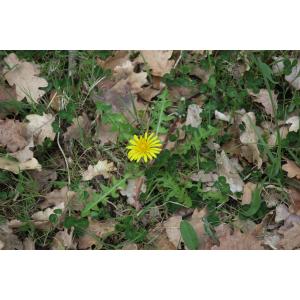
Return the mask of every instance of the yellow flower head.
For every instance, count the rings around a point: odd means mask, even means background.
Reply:
[[[144,162],[150,161],[158,155],[161,151],[162,144],[158,137],[153,133],[152,132],[149,136],[147,132],[146,132],[144,136],[139,136],[139,137],[135,135],[134,136],[129,142],[128,146],[126,148],[130,150],[128,153],[128,157],[131,161],[135,159],[138,163],[143,157]]]

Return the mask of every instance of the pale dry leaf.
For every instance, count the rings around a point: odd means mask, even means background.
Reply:
[[[289,118],[288,118],[285,123],[287,124],[291,124],[288,131],[291,132],[298,132],[299,128],[300,121],[300,117],[298,116],[293,116]]]
[[[111,178],[112,174],[110,174],[116,170],[116,169],[113,162],[109,162],[106,160],[102,160],[104,161],[99,160],[96,165],[89,165],[87,170],[83,172],[82,173],[82,179],[83,181],[87,181],[91,180],[95,177],[98,176],[102,176],[106,179]]]
[[[5,223],[0,225],[0,250],[21,250],[23,249],[23,245],[21,241],[19,240],[18,236],[14,234],[12,230],[8,225],[8,223]]]
[[[281,204],[276,207],[276,211],[275,222],[278,223],[282,221],[285,221],[288,217],[290,214],[286,205],[282,204]]]
[[[190,99],[197,95],[199,92],[198,88],[196,87],[175,86],[173,86],[169,87],[171,88],[168,87],[169,97],[169,99],[173,101],[174,102],[178,102],[183,100],[184,99]],[[202,104],[203,105],[198,105],[200,106],[204,105]]]
[[[74,234],[74,228],[71,229],[69,233],[68,231],[69,230],[65,228],[64,230],[57,232],[53,238],[51,250],[61,250],[72,249],[76,249],[76,244],[74,241],[73,232]]]
[[[278,138],[278,134],[276,130],[269,136],[268,141],[268,145],[271,147],[273,147],[277,145],[279,140]],[[279,133],[281,141],[282,140],[286,138],[288,134],[289,130],[286,126],[283,126],[279,128]]]
[[[215,110],[215,118],[219,120],[226,121],[224,122],[232,123],[233,121],[233,120],[229,114],[228,113],[224,113],[220,112],[217,110]]]
[[[129,60],[129,52],[127,51],[116,51],[116,53],[112,56],[108,57],[106,60],[102,60],[98,58],[97,59],[97,64],[103,68],[105,69],[109,69],[114,70],[115,68],[116,67],[121,65],[127,61]]]
[[[60,189],[56,189],[49,193],[45,195],[44,199],[39,205],[40,208],[43,209],[54,206],[58,206],[64,203],[64,207],[68,207],[67,206],[70,202],[74,202],[74,198],[76,198],[76,194],[74,191],[70,191],[68,187],[64,187]]]
[[[141,209],[141,204],[139,200],[140,193],[145,193],[146,191],[146,186],[145,182],[146,178],[142,176],[135,179],[129,179],[126,188],[120,190],[120,194],[127,197],[127,203],[132,206],[136,208],[137,210]]]
[[[208,83],[210,77],[213,73],[213,69],[206,70],[202,68],[199,66],[194,66],[194,64],[192,70],[189,74],[198,77],[204,83]]]
[[[286,171],[288,174],[286,175],[290,178],[295,178],[300,179],[300,167],[293,161],[286,159],[287,163],[283,165],[282,166],[282,170]]]
[[[29,134],[33,136],[35,141],[37,145],[42,145],[45,139],[48,138],[53,141],[55,137],[55,134],[52,125],[53,121],[54,123],[55,117],[51,115],[53,114],[46,114],[44,112],[42,116],[35,114],[27,115],[26,118],[29,122],[27,126]]]
[[[138,248],[137,244],[133,243],[129,243],[125,244],[122,248],[122,250],[138,250]]]
[[[252,199],[252,194],[256,188],[257,186],[258,185],[251,182],[249,182],[245,184],[243,192],[242,201],[242,205],[250,204]]]
[[[6,147],[9,152],[15,152],[22,149],[28,144],[28,140],[27,125],[16,120],[7,119],[5,120],[1,120],[0,118],[0,146],[5,147]]]
[[[141,51],[141,55],[151,70],[151,74],[154,76],[162,77],[166,74],[170,72],[175,62],[174,60],[170,59],[172,55],[173,51],[171,50],[153,50],[155,51],[149,50],[143,50],[145,51]]]
[[[285,80],[293,87],[297,90],[300,90],[300,79],[299,75],[300,69],[300,59],[297,60],[297,65],[293,67],[291,73],[287,75],[285,75]]]
[[[223,176],[226,178],[226,182],[230,185],[230,189],[233,193],[238,192],[242,192],[244,187],[244,183],[241,178],[236,167],[235,167],[229,159],[224,151],[222,151],[221,154],[216,154],[216,160],[218,168],[218,174],[219,176]]]
[[[84,235],[79,237],[78,242],[78,248],[81,249],[87,249],[93,246],[98,244],[99,239],[103,238],[109,234],[113,233],[115,229],[116,222],[112,220],[102,221],[94,220],[90,220],[89,222],[89,226]]]
[[[23,242],[24,251],[25,250],[35,250],[35,244],[33,240],[29,237],[26,237]]]
[[[164,228],[163,224],[159,223],[154,227],[154,228],[150,230],[149,235],[150,240],[151,239],[152,244],[156,250],[176,250],[176,247],[170,241],[167,236],[165,228]]]
[[[192,174],[190,178],[194,181],[201,181],[199,182],[205,183],[211,186],[215,183],[214,182],[218,180],[218,175],[212,172],[206,173],[202,170],[201,170],[196,173]]]
[[[290,188],[288,191],[289,196],[291,203],[290,208],[289,206],[289,211],[298,215],[300,215],[300,192],[299,190],[294,188]]]
[[[300,247],[300,224],[296,224],[294,223],[292,227],[282,232],[283,236],[283,237],[279,243],[282,248],[286,250],[292,250]]]
[[[267,89],[261,89],[258,94],[256,94],[250,91],[249,94],[253,97],[254,101],[263,105],[267,114],[271,115],[273,117],[275,116],[277,109],[278,105],[277,100],[278,95],[275,94],[274,91],[271,91],[271,99]]]
[[[3,59],[9,68],[4,68],[3,73],[4,77],[11,86],[15,85],[16,88],[17,100],[22,101],[25,97],[29,103],[33,102],[38,103],[38,101],[45,93],[45,91],[40,89],[41,88],[49,86],[48,85],[47,81],[43,78],[37,76],[41,73],[36,65],[25,61],[20,61],[17,56],[13,52]]]
[[[245,114],[244,114],[241,120],[245,125],[245,130],[240,136],[240,141],[245,145],[241,147],[242,152],[242,156],[243,156],[251,163],[257,162],[257,168],[261,168],[262,164],[262,158],[260,157],[260,153],[258,149],[257,142],[258,144],[258,139],[256,131],[256,120],[255,116],[253,112],[249,112]]]
[[[79,140],[84,137],[90,134],[91,126],[91,122],[85,112],[82,115],[77,118],[74,118],[71,126],[68,127],[66,132],[63,134],[65,142],[66,141],[75,140]]]
[[[264,249],[261,244],[261,241],[256,238],[253,233],[242,233],[238,230],[235,230],[233,234],[231,235],[227,234],[224,236],[219,238],[220,246],[214,246],[210,249],[215,250],[262,250]]]
[[[156,89],[151,86],[144,87],[142,91],[138,93],[139,97],[140,97],[144,100],[148,102],[149,102],[155,97],[165,88],[165,84],[161,82],[159,87],[160,88]]]
[[[164,222],[164,227],[169,240],[177,249],[178,247],[181,239],[180,224],[182,220],[182,216],[172,216]]]
[[[197,128],[201,125],[202,119],[200,115],[201,112],[202,114],[202,110],[200,106],[196,104],[190,104],[188,107],[187,115],[185,124],[186,126],[191,125],[191,127],[196,128]]]
[[[39,163],[35,158],[33,158],[25,162],[20,162],[14,161],[10,159],[2,157],[0,157],[0,169],[3,169],[15,173],[13,174],[18,174],[22,171],[27,170],[38,170],[38,171],[42,169],[42,167]]]
[[[65,209],[65,205],[63,202],[58,205],[53,207],[54,208],[47,208],[44,210],[39,211],[31,215],[32,220],[37,221],[48,221],[50,216],[50,215],[54,214],[54,211],[58,209],[61,209],[63,211]]]

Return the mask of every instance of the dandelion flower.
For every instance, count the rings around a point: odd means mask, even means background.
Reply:
[[[158,137],[153,133],[152,132],[149,136],[147,131],[144,135],[145,136],[140,136],[134,135],[134,137],[130,140],[128,146],[125,148],[129,149],[128,156],[128,157],[131,161],[136,160],[138,163],[143,157],[143,159],[146,164],[148,160],[150,161],[158,155],[161,151],[162,144]]]

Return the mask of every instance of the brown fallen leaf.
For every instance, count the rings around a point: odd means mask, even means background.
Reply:
[[[283,165],[282,166],[282,170],[286,171],[288,174],[286,175],[290,178],[292,178],[297,177],[295,178],[300,179],[300,167],[294,162],[288,159],[286,159],[287,163]]]
[[[45,139],[48,138],[53,141],[55,137],[55,134],[52,125],[55,119],[55,117],[50,114],[46,114],[44,112],[42,116],[34,114],[30,115],[27,115],[26,118],[29,122],[27,126],[28,133],[33,136],[35,141],[37,145],[42,145]]]
[[[190,104],[188,107],[187,115],[185,124],[186,126],[191,125],[191,127],[196,128],[197,128],[201,125],[202,119],[200,115],[200,114],[202,111],[202,110],[199,105],[195,104]]]
[[[35,244],[33,240],[29,237],[26,237],[23,242],[24,251],[25,250],[35,250]]]
[[[283,235],[283,237],[279,243],[279,244],[283,249],[288,250],[292,250],[300,247],[300,224],[296,224],[294,223],[292,227],[288,229],[283,232],[281,232]]]
[[[0,102],[3,101],[15,100],[17,96],[15,87],[10,87],[0,83]]]
[[[103,221],[91,220],[89,222],[89,226],[84,235],[79,237],[78,242],[78,248],[81,249],[86,249],[90,248],[94,245],[98,244],[99,239],[104,238],[109,234],[114,232],[116,223],[112,220]]]
[[[233,193],[238,192],[242,192],[244,187],[244,183],[239,175],[237,166],[233,163],[233,161],[229,159],[224,151],[222,151],[221,154],[216,154],[216,159],[218,170],[218,174],[219,176],[223,176],[227,179],[226,180],[230,187],[230,189]]]
[[[290,188],[288,192],[291,203],[289,210],[292,213],[296,213],[294,214],[300,215],[300,191],[298,189]]]
[[[201,67],[196,65],[192,65],[192,72],[191,70],[190,75],[192,75],[198,77],[203,83],[207,83],[210,77],[213,73],[213,69],[206,70],[202,68]]]
[[[74,118],[71,126],[68,127],[66,132],[63,134],[64,138],[65,141],[69,141],[73,139],[75,140],[79,140],[80,142],[80,139],[90,134],[91,126],[91,122],[85,112],[82,115],[77,118]]]
[[[51,249],[54,250],[61,250],[72,249],[76,249],[76,245],[78,245],[74,242],[73,231],[74,233],[74,228],[72,228],[69,233],[67,229],[57,232],[53,239]]]
[[[114,172],[116,169],[113,162],[107,163],[109,162],[106,160],[101,161],[100,159],[96,165],[89,165],[87,170],[83,172],[82,173],[82,179],[83,181],[87,181],[91,180],[95,177],[98,176],[102,176],[106,179],[110,178],[112,176],[111,172]]]
[[[61,110],[64,105],[65,107],[68,103],[68,99],[63,96],[63,95],[58,93],[58,92],[54,90],[54,91],[51,92],[50,97],[49,103],[48,106],[50,105],[53,110],[57,112]]]
[[[275,222],[278,223],[282,221],[284,221],[289,217],[290,213],[288,210],[287,206],[284,204],[280,204],[276,207],[276,211]]]
[[[183,98],[186,99],[190,99],[197,95],[199,92],[198,88],[197,87],[193,87],[175,86],[170,86],[172,87],[168,88],[169,94],[169,99],[173,101],[174,102],[178,102],[182,100]]]
[[[257,186],[258,185],[251,182],[249,182],[245,184],[244,187],[242,199],[242,205],[250,204],[252,199],[252,194],[256,188]]]
[[[54,211],[58,209],[61,209],[63,212],[65,208],[65,205],[62,201],[61,203],[56,206],[55,206],[51,208],[47,208],[44,210],[38,211],[31,215],[31,219],[35,221],[49,221],[49,219],[50,215],[54,214]]]
[[[169,240],[176,248],[177,249],[180,243],[181,239],[180,224],[182,220],[182,216],[173,216],[171,217],[165,221],[163,225],[165,229]]]
[[[261,89],[258,94],[252,93],[254,92],[249,91],[249,95],[253,97],[254,101],[263,105],[267,114],[271,115],[273,117],[275,116],[277,109],[278,105],[277,100],[278,95],[275,94],[273,90],[271,93],[271,99],[267,89]],[[273,106],[274,104],[274,108]]]
[[[105,60],[100,60],[102,59],[97,58],[97,64],[101,67],[105,69],[112,69],[110,70],[114,71],[115,67],[122,65],[124,63],[129,60],[129,51],[116,51],[113,55],[109,57]]]
[[[220,237],[219,238],[220,245],[218,246],[214,246],[210,249],[215,250],[262,250],[264,249],[261,244],[263,242],[256,238],[254,234],[250,233],[242,233],[238,230],[235,230],[232,235],[228,232],[226,232],[224,236]]]
[[[96,130],[95,134],[93,138],[94,141],[100,141],[100,144],[103,145],[108,143],[112,143],[115,144],[117,140],[118,136],[118,132],[114,131],[112,131],[111,126],[110,124],[102,124],[97,118],[96,125]]]
[[[170,72],[172,68],[175,63],[175,61],[170,59],[172,55],[173,51],[172,50],[168,50],[164,51],[165,50],[157,50],[151,51],[153,50],[143,50],[140,54],[145,61],[149,67],[153,76],[162,77],[166,74]]]
[[[56,189],[49,193],[45,195],[44,199],[39,205],[40,208],[43,209],[54,206],[58,206],[63,205],[63,207],[68,207],[66,206],[70,203],[75,202],[76,194],[74,191],[70,191],[68,187],[64,187],[60,189]]]
[[[258,168],[261,168],[262,164],[262,158],[260,157],[260,153],[258,149],[257,142],[258,144],[258,139],[256,131],[256,120],[255,116],[253,112],[249,112],[249,113],[244,114],[241,120],[245,125],[245,131],[241,133],[240,138],[241,143],[245,145],[241,147],[242,153],[240,154],[246,158],[248,162],[252,163],[256,162]]]
[[[176,247],[170,241],[166,233],[166,231],[164,227],[161,223],[158,223],[154,228],[150,230],[149,235],[150,240],[151,238],[151,242],[154,247],[154,249],[159,250],[176,250]]]
[[[38,103],[38,101],[45,93],[45,91],[40,89],[41,88],[49,86],[47,82],[44,78],[38,77],[40,73],[38,66],[34,64],[24,61],[20,61],[15,53],[11,53],[4,59],[5,63],[9,66],[4,68],[3,74],[10,86],[15,85],[16,88],[17,100],[22,101],[25,97],[29,103],[33,102]]]
[[[164,83],[160,83],[160,85],[158,89],[153,88],[152,86],[148,86],[144,88],[143,89],[142,91],[138,93],[139,97],[140,97],[144,100],[148,102],[149,102],[155,97],[165,88],[165,84]]]
[[[2,157],[0,157],[0,169],[3,169],[15,173],[13,174],[18,174],[22,171],[27,170],[41,170],[42,166],[39,163],[35,158],[33,158],[25,162],[20,162],[14,161],[10,159]]]
[[[51,190],[52,184],[55,180],[56,182],[57,176],[57,172],[54,170],[48,169],[44,169],[40,171],[32,170],[28,171],[33,180],[36,182],[37,186],[39,191],[49,191],[50,188]]]
[[[16,120],[7,119],[5,120],[1,120],[0,118],[0,146],[6,147],[9,152],[15,152],[19,150],[24,148],[28,143],[28,137],[27,128],[26,124],[20,122]]]
[[[145,193],[146,191],[146,186],[145,182],[146,178],[142,176],[135,179],[129,179],[126,188],[120,190],[120,194],[127,197],[127,203],[132,206],[136,208],[136,210],[140,210],[142,206],[139,200],[139,197],[141,193]]]
[[[12,230],[8,225],[8,223],[5,223],[0,225],[0,250],[21,250],[23,249],[23,245],[21,241],[19,240],[18,236],[14,234]]]
[[[125,244],[122,248],[122,250],[138,250],[138,248],[137,244],[133,243],[129,243]]]

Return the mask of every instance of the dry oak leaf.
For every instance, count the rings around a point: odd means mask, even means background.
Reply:
[[[146,191],[146,186],[145,182],[146,178],[142,176],[135,179],[130,179],[129,178],[128,183],[126,188],[120,190],[120,194],[127,197],[127,203],[132,206],[139,210],[141,209],[141,204],[139,200],[140,193],[145,193]]]
[[[52,125],[53,121],[54,123],[55,117],[51,115],[53,114],[45,114],[44,112],[42,116],[35,114],[27,115],[26,118],[29,122],[27,126],[29,134],[33,135],[34,139],[35,140],[37,145],[42,145],[46,137],[53,141],[55,137],[55,134]]]
[[[290,178],[294,178],[295,177],[300,180],[300,167],[298,167],[296,163],[290,160],[286,159],[287,163],[283,165],[282,166],[282,170],[286,171],[288,174],[286,175]]]
[[[252,93],[254,92],[249,91],[250,96],[252,96],[255,102],[262,104],[264,106],[266,113],[274,117],[276,113],[278,105],[277,100],[277,95],[276,95],[273,90],[271,93],[272,100],[270,97],[269,93],[267,89],[261,89],[258,94]]]
[[[169,240],[177,249],[178,247],[181,239],[180,224],[182,220],[182,216],[172,216],[164,222],[164,227]]]
[[[300,121],[300,117],[298,116],[293,116],[289,118],[288,118],[285,123],[287,124],[291,124],[288,131],[291,132],[298,132],[299,128]]]
[[[26,124],[20,122],[16,120],[7,119],[3,120],[0,119],[0,146],[6,147],[9,152],[15,152],[19,150],[24,148],[28,143],[28,137],[27,128]]]
[[[172,50],[145,50],[140,52],[142,57],[148,65],[151,70],[151,73],[153,76],[162,77],[166,74],[170,72],[175,62],[174,60],[170,60],[171,57],[173,52]]]
[[[21,171],[26,170],[41,170],[42,166],[39,163],[35,158],[33,158],[25,162],[20,162],[14,161],[10,159],[2,157],[0,157],[0,169],[3,169],[14,173],[15,174],[19,174]]]
[[[49,193],[45,195],[45,199],[39,204],[39,208],[44,209],[49,207],[61,205],[63,203],[65,208],[70,202],[75,202],[76,194],[74,191],[70,191],[68,187],[64,187],[59,190],[60,189],[56,189]]]
[[[79,118],[74,118],[71,126],[68,127],[66,132],[63,134],[64,138],[65,141],[69,141],[73,139],[78,140],[91,133],[90,132],[91,126],[91,122],[85,112],[84,114],[83,112],[82,116],[77,117]]]
[[[258,144],[258,139],[256,131],[256,120],[255,116],[253,112],[249,112],[245,114],[244,114],[241,120],[245,125],[245,130],[240,136],[240,141],[245,145],[241,147],[242,152],[241,154],[251,163],[257,162],[257,168],[261,168],[262,164],[262,158],[260,157],[260,153],[258,149],[257,142]]]
[[[191,127],[196,128],[197,128],[201,125],[202,119],[200,115],[200,114],[202,111],[201,107],[199,105],[195,104],[190,104],[188,107],[187,116],[185,124],[186,126],[191,125]]]
[[[249,182],[245,184],[243,192],[242,201],[242,205],[249,204],[251,203],[252,198],[252,194],[256,188],[257,184],[251,183],[253,182]]]
[[[13,52],[3,59],[8,66],[9,70],[6,66],[3,71],[3,74],[8,83],[12,86],[15,85],[16,88],[17,100],[21,101],[26,97],[28,102],[31,103],[33,102],[38,103],[39,98],[41,98],[45,93],[45,91],[40,89],[41,88],[49,86],[47,82],[44,78],[38,77],[40,73],[38,66],[32,63],[24,61],[20,61],[17,56]]]
[[[223,176],[227,179],[226,180],[230,187],[230,189],[233,193],[237,192],[241,192],[243,191],[244,183],[241,178],[238,172],[237,166],[229,159],[224,151],[222,151],[221,154],[216,154],[216,160],[218,168],[218,172],[219,176]]]
[[[90,220],[89,222],[89,226],[84,235],[79,237],[78,242],[78,248],[81,249],[86,249],[98,244],[99,239],[103,238],[107,235],[114,232],[116,223],[112,220],[102,221],[94,220]]]
[[[102,176],[106,179],[110,178],[112,176],[111,173],[112,172],[116,170],[115,166],[114,166],[113,162],[108,163],[108,161],[106,160],[102,160],[104,161],[99,160],[96,165],[89,165],[87,170],[83,172],[82,173],[82,179],[83,181],[87,181],[92,179],[97,176]]]
[[[218,246],[214,246],[210,249],[215,250],[265,250],[262,246],[260,241],[251,233],[242,233],[238,230],[235,230],[233,234],[231,236],[228,231],[224,236],[223,236],[219,238],[220,245]]]
[[[292,250],[300,247],[300,224],[293,223],[293,226],[290,228],[280,233],[284,234],[283,235],[283,237],[279,243],[280,246],[284,249],[288,250]]]
[[[66,227],[64,230],[57,232],[53,239],[51,249],[53,250],[57,250],[76,249],[76,243],[74,243],[74,238],[73,236],[74,228],[71,229],[69,233]]]

